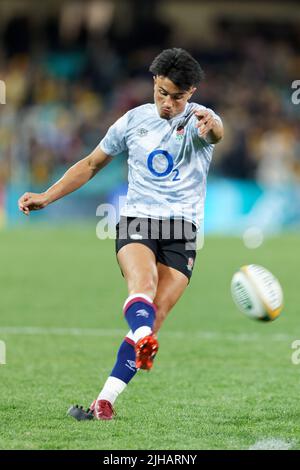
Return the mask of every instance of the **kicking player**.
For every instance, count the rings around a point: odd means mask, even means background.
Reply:
[[[165,318],[182,295],[189,283],[196,255],[195,244],[197,230],[201,224],[206,190],[206,179],[214,147],[223,137],[222,120],[210,109],[189,101],[203,77],[202,69],[196,60],[184,49],[173,48],[164,50],[156,57],[150,67],[154,82],[154,104],[146,104],[130,110],[113,124],[94,151],[69,169],[58,182],[42,194],[26,193],[19,198],[19,209],[27,215],[34,210],[38,210],[76,190],[86,183],[100,170],[119,154],[126,152],[128,159],[128,189],[127,198],[117,229],[116,249],[117,259],[128,286],[128,296],[123,307],[125,317],[130,329],[119,349],[114,367],[98,397],[92,404],[87,412],[78,407],[70,409],[70,414],[79,420],[95,417],[102,420],[112,419],[114,415],[113,406],[117,398],[139,369],[151,369],[158,347],[157,334]]]

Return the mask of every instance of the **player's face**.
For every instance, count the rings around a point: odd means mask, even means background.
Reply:
[[[157,107],[158,112],[161,118],[168,120],[183,112],[185,108],[187,102],[190,98],[196,89],[195,87],[191,88],[187,91],[179,88],[169,79],[163,76],[155,76],[154,79],[154,101]]]

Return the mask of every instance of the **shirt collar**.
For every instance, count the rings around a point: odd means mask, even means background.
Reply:
[[[158,112],[157,107],[155,103],[152,105],[154,106],[156,115],[162,120],[169,124],[171,126],[183,117],[187,113],[188,107],[190,103],[188,102],[187,102],[184,109],[182,113],[179,114],[168,120],[166,119],[161,118]]]

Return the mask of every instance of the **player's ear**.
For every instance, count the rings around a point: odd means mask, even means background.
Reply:
[[[189,99],[190,97],[191,99],[191,97],[195,92],[197,89],[198,88],[194,87],[190,89]]]

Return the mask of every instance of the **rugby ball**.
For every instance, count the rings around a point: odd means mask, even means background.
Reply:
[[[283,294],[281,286],[277,278],[270,272],[262,266],[253,264],[242,266],[233,276],[231,283],[231,289],[232,297],[239,310],[250,318],[263,321],[273,321],[280,315],[283,305]]]

